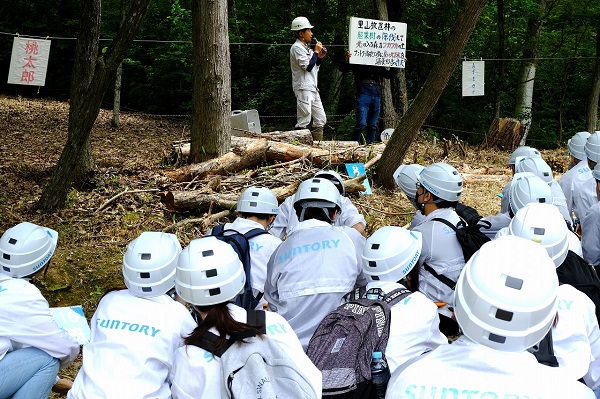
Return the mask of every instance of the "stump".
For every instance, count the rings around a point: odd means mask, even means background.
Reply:
[[[490,148],[494,148],[502,150],[511,151],[517,148],[525,132],[525,126],[519,121],[512,118],[496,118],[490,127],[485,140],[482,146],[483,149]]]

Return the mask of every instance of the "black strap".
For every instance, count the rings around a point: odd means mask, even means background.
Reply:
[[[249,240],[257,236],[264,234],[269,234],[265,229],[259,228],[255,228],[245,233],[244,236]]]
[[[458,228],[453,224],[447,220],[440,218],[433,218],[430,220],[440,222],[451,228],[456,232]],[[460,225],[460,222],[459,223]]]
[[[219,336],[209,331],[205,332],[202,337],[200,342],[197,346],[211,353],[216,356],[221,357],[235,342],[256,336],[256,332],[252,330],[245,330],[231,335],[225,346],[217,350],[215,347],[218,340]],[[266,313],[261,310],[247,310],[247,324],[258,329],[262,335],[266,333]]]
[[[211,235],[221,235],[224,230],[225,226],[224,224],[221,224],[214,227],[211,232]]]
[[[444,284],[446,285],[453,290],[455,289],[456,283],[456,282],[447,277],[443,275],[438,274],[432,267],[425,263],[423,263],[423,265],[424,269]]]

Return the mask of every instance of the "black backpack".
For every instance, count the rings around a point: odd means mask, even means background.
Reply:
[[[225,225],[219,225],[212,229],[210,236],[214,236],[218,239],[227,243],[234,249],[243,265],[246,278],[244,289],[236,298],[235,304],[247,310],[254,310],[262,297],[262,292],[258,297],[254,297],[252,290],[251,279],[251,257],[249,240],[262,234],[269,234],[266,230],[259,228],[253,229],[243,234],[233,229],[225,229]]]
[[[595,305],[596,317],[600,323],[600,281],[594,269],[585,260],[575,253],[569,250],[567,256],[561,265],[556,270],[560,284],[568,284],[587,295]]]
[[[430,220],[434,221],[441,222],[455,231],[457,239],[462,249],[464,259],[466,264],[475,252],[476,252],[486,243],[490,241],[490,238],[480,231],[481,228],[491,228],[491,222],[481,220],[481,216],[472,218],[472,223],[468,224],[463,220],[460,220],[456,226],[447,220],[440,218],[434,218]],[[432,267],[425,263],[422,265],[429,273],[452,289],[455,288],[456,282],[445,276],[438,274]]]
[[[307,355],[315,365],[322,372],[323,388],[323,398],[334,399],[368,399],[371,391],[371,361],[373,351],[379,351],[384,355],[388,340],[391,316],[391,307],[405,298],[413,292],[403,288],[398,288],[385,295],[380,289],[372,289],[367,292],[364,286],[356,289],[346,296],[349,301],[341,305],[336,309],[328,314],[320,323],[308,344]],[[368,299],[374,297],[378,299]]]

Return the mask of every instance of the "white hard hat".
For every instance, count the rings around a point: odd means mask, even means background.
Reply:
[[[568,228],[562,215],[556,206],[550,204],[534,203],[530,203],[517,211],[509,225],[509,234],[524,238],[540,244],[544,247],[553,261],[556,267],[559,267],[563,262],[568,254],[569,246]]]
[[[515,172],[519,173],[524,172],[530,172],[539,177],[547,183],[551,183],[553,179],[552,168],[541,158],[537,157],[521,157],[516,160],[515,166]]]
[[[314,178],[323,178],[327,179],[333,183],[337,188],[341,195],[345,195],[345,191],[344,182],[340,174],[332,170],[321,170],[315,174]]]
[[[122,272],[126,286],[132,294],[142,297],[155,297],[166,293],[174,287],[175,281],[175,270],[180,252],[182,248],[175,234],[159,232],[143,232],[140,236],[129,243],[123,258]]]
[[[278,207],[279,205],[275,194],[271,190],[266,187],[258,186],[253,186],[246,189],[241,195],[238,201],[236,211],[242,213],[264,214],[269,215],[275,215],[279,212]]]
[[[593,176],[595,180],[600,181],[600,163],[597,163],[592,170],[592,176]]]
[[[509,189],[509,204],[511,209],[514,214],[525,205],[532,202],[553,204],[553,201],[550,186],[539,177],[527,172],[523,173],[518,173],[514,176]]]
[[[329,180],[324,178],[312,178],[302,182],[298,188],[294,198],[294,209],[300,213],[299,220],[303,221],[304,212],[306,208],[337,208],[341,211],[341,197],[337,187]]]
[[[459,277],[455,291],[455,316],[463,334],[473,341],[496,350],[511,352],[523,351],[537,344],[546,334],[554,323],[557,307],[557,294],[558,280],[554,265],[547,253],[541,246],[529,240],[509,235],[498,238],[483,245],[466,264]]]
[[[384,226],[373,233],[367,240],[362,253],[362,265],[364,274],[372,281],[381,280],[395,282],[399,281],[405,277],[417,263],[421,252],[422,244],[422,236],[420,232],[414,231],[410,231],[402,227],[392,226]]]
[[[417,164],[412,164],[408,165],[400,165],[396,170],[393,175],[395,181],[397,185],[405,194],[409,198],[412,202],[416,196],[416,187],[417,179],[416,175],[417,175],[426,168],[421,165]]]
[[[450,202],[458,202],[462,193],[463,187],[463,179],[459,172],[453,167],[446,163],[439,162],[428,166],[416,175],[418,182],[428,191],[437,197]]]
[[[588,159],[596,163],[600,162],[600,132],[596,131],[587,138],[586,143],[584,147],[584,151]]]
[[[231,245],[212,236],[195,239],[181,252],[176,270],[175,287],[178,294],[182,299],[191,304],[201,306],[213,305],[227,302],[235,298],[243,290],[246,278],[242,263]]]
[[[516,149],[513,152],[510,157],[509,161],[509,165],[514,165],[518,157],[537,157],[541,158],[541,154],[537,149],[527,146],[521,146]]]
[[[299,31],[304,29],[313,28],[313,24],[312,26],[309,21],[306,17],[299,16],[301,17],[297,17],[292,21],[291,26],[291,30],[294,31]]]
[[[571,139],[569,139],[567,144],[569,152],[573,157],[579,160],[586,160],[587,156],[584,149],[586,144],[587,140],[591,134],[586,131],[576,133]]]
[[[57,231],[28,222],[22,222],[13,227],[6,230],[0,239],[0,266],[2,272],[16,278],[26,277],[32,275],[46,265],[53,255],[57,245],[58,235]]]

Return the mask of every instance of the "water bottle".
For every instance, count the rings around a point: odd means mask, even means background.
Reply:
[[[387,386],[390,376],[389,369],[383,357],[381,352],[375,351],[377,352],[373,352],[371,366],[371,372],[372,386],[371,390],[370,399],[385,399],[385,397]]]

